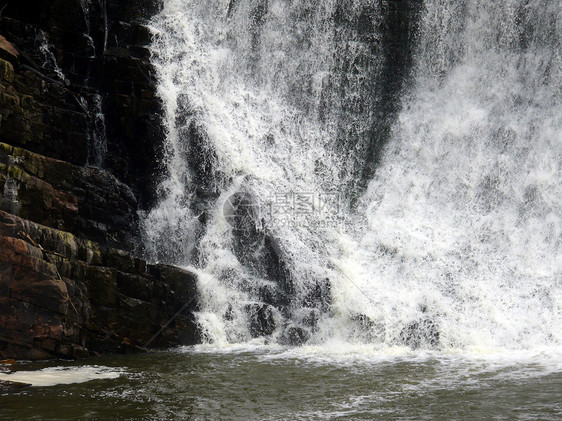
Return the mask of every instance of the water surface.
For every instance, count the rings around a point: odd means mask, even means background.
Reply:
[[[17,366],[18,371],[40,370],[55,366],[67,374],[61,378],[66,384],[70,372],[74,372],[76,381],[88,379],[88,373],[98,370],[99,378],[82,383],[35,386],[14,394],[0,395],[0,419],[72,420],[77,419],[227,419],[238,420],[393,419],[560,419],[562,415],[560,395],[562,380],[560,358],[543,353],[494,354],[488,353],[466,355],[439,353],[411,352],[399,349],[377,353],[366,347],[330,352],[323,348],[234,348],[221,350],[200,346],[136,356],[105,356],[81,362],[62,362],[30,363]]]

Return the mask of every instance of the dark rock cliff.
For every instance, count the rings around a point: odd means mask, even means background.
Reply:
[[[23,102],[17,101],[11,113],[4,113],[0,133],[2,140],[44,155],[79,165],[92,164],[103,167],[132,188],[142,204],[148,204],[153,198],[159,138],[162,132],[160,124],[160,104],[153,94],[155,86],[147,48],[151,36],[143,23],[159,8],[156,0],[132,1],[80,0],[29,0],[25,2],[8,2],[2,12],[0,23],[0,32],[19,53],[16,57],[4,54],[15,68],[12,97],[24,98]],[[95,133],[94,113],[103,112],[108,154],[99,162],[91,137],[105,133]]]
[[[0,358],[22,358],[79,357],[95,353],[138,350],[157,332],[162,332],[151,345],[162,347],[195,342],[196,330],[190,313],[196,308],[196,276],[183,270],[167,266],[152,266],[134,256],[143,252],[138,237],[138,210],[152,204],[157,177],[162,129],[159,118],[161,105],[155,96],[155,86],[147,47],[151,37],[143,23],[159,9],[157,1],[55,0],[30,0],[1,5],[0,35]],[[183,307],[183,312],[168,325],[168,321]]]

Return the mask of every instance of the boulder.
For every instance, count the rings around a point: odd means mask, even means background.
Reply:
[[[425,317],[418,320],[410,322],[401,330],[400,337],[400,341],[413,349],[424,348],[438,348],[440,341],[440,335],[437,324],[429,317]]]
[[[265,336],[270,336],[275,330],[276,326],[273,307],[266,304],[255,303],[246,305],[244,308],[248,316],[251,336],[254,338]]]
[[[283,345],[297,346],[301,346],[305,344],[309,340],[311,335],[309,331],[303,327],[294,325],[286,328],[283,333],[278,342]]]
[[[384,339],[385,329],[384,325],[373,320],[364,314],[360,313],[351,316],[350,318],[353,324],[349,334],[351,340],[360,342],[369,343],[376,341],[381,341]]]

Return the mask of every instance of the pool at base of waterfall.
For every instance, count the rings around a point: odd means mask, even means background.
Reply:
[[[559,350],[511,351],[483,350],[426,352],[395,348],[376,350],[372,346],[334,344],[320,347],[308,346],[297,348],[262,346],[234,346],[220,349],[207,345],[181,348],[141,355],[112,355],[71,362],[56,361],[18,364],[9,375],[35,386],[0,392],[0,419],[74,420],[78,419],[221,420],[410,419],[560,419],[562,412],[560,393],[562,389],[562,359]],[[45,374],[50,376],[50,382],[45,382]]]

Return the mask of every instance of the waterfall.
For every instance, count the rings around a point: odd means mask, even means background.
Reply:
[[[93,94],[92,96],[91,103],[88,104],[86,100],[84,100],[86,103],[85,107],[88,116],[89,138],[88,163],[90,165],[99,168],[103,168],[105,160],[107,156],[107,139],[105,119],[105,115],[103,111],[103,97],[99,94]]]
[[[159,82],[158,93],[164,105],[166,175],[160,186],[160,202],[142,217],[147,255],[152,259],[191,267],[199,273],[200,309],[197,315],[205,341],[220,345],[243,342],[295,344],[362,343],[383,347],[403,344],[412,348],[465,349],[526,349],[561,344],[562,140],[561,7],[558,1],[424,1],[333,0],[319,3],[308,0],[215,0],[206,2],[166,0],[162,12],[151,21],[153,61]]]
[[[50,43],[48,33],[40,29],[36,35],[36,41],[39,45],[38,49],[42,60],[41,68],[49,71],[55,74],[57,78],[64,82],[66,81],[66,77],[62,70],[59,66],[56,58],[52,50],[53,48],[52,44]]]

